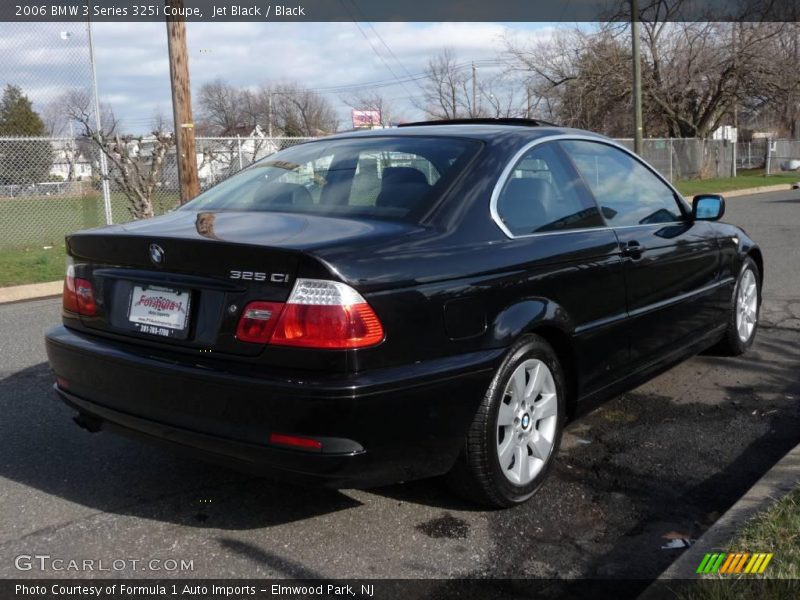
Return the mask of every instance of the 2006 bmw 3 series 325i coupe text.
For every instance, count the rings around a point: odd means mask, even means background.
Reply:
[[[90,430],[107,429],[194,450],[207,458],[297,480],[317,480],[334,487],[364,487],[445,474],[458,492],[484,505],[510,506],[527,500],[542,483],[557,452],[564,422],[581,402],[604,400],[636,385],[713,344],[730,355],[745,352],[756,334],[763,268],[761,251],[741,229],[717,222],[725,210],[721,196],[700,196],[690,205],[646,163],[603,136],[526,121],[499,121],[422,123],[394,129],[342,134],[292,147],[260,161],[164,217],[83,232],[68,237],[69,260],[63,299],[63,325],[47,333],[47,351],[61,397],[78,411],[77,422]]]

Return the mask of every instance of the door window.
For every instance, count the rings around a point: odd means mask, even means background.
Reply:
[[[520,159],[511,172],[497,200],[497,214],[506,228],[515,236],[544,232],[604,226],[596,205],[582,180],[562,152],[555,144],[545,143],[534,147]]]
[[[561,142],[563,147],[592,191],[608,224],[617,227],[676,222],[682,220],[683,214],[673,190],[643,164],[625,152],[610,145],[594,142],[573,140]]]

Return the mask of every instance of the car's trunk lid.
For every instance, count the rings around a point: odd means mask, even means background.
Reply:
[[[81,316],[81,322],[85,327],[112,335],[138,338],[144,343],[168,346],[186,352],[224,353],[255,356],[263,351],[263,346],[239,341],[234,334],[243,309],[250,301],[286,302],[297,276],[324,278],[336,277],[323,263],[314,259],[310,250],[332,244],[346,244],[354,240],[398,234],[398,230],[414,227],[408,225],[281,213],[253,212],[195,212],[182,210],[163,217],[79,233],[68,237],[68,249],[75,262],[76,276],[93,282],[98,313],[92,317]]]

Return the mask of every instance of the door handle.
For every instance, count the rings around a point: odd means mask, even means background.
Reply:
[[[622,256],[630,257],[635,260],[640,258],[645,249],[639,242],[635,240],[631,240],[624,244],[623,244],[621,252]]]

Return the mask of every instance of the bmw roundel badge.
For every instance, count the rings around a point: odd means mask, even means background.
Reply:
[[[152,243],[149,247],[149,256],[152,263],[157,266],[161,266],[163,263],[165,254],[163,249],[159,245]]]

